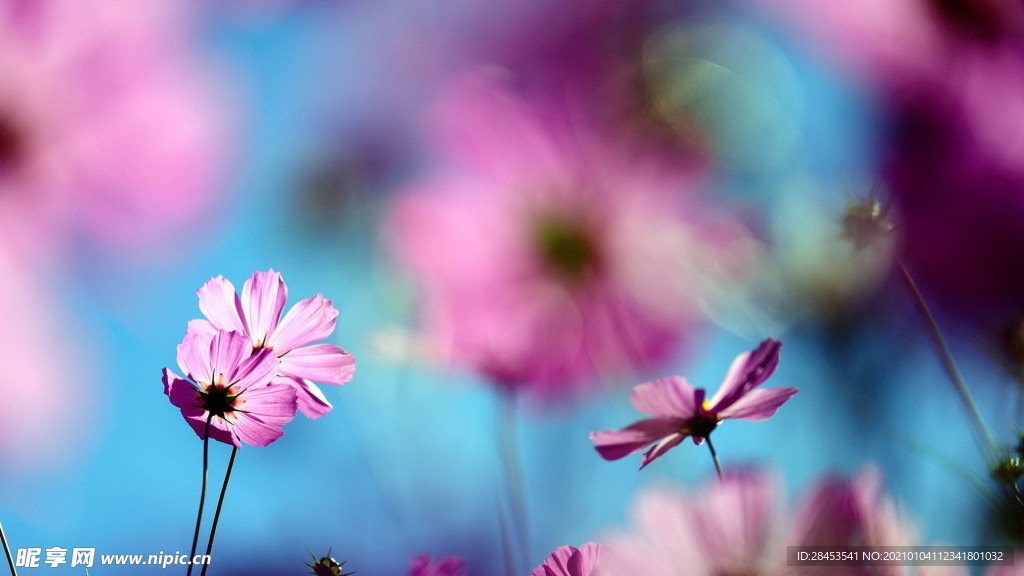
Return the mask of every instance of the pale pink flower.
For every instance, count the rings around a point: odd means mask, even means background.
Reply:
[[[178,363],[188,379],[182,378],[165,367],[163,376],[164,390],[172,404],[181,409],[183,416],[199,437],[205,439],[207,428],[212,439],[239,447],[244,443],[254,446],[266,446],[283,435],[283,425],[293,420],[296,410],[296,393],[293,387],[275,382],[278,360],[270,350],[252,351],[248,338],[236,332],[218,331],[214,335],[204,332],[189,332],[178,348]]]
[[[1024,575],[1024,553],[1018,550],[1013,555],[1013,564],[1009,566],[994,566],[989,568],[984,572],[985,576],[1020,576]]]
[[[763,420],[775,414],[779,407],[799,391],[796,387],[765,389],[758,389],[774,372],[778,364],[781,343],[770,338],[765,340],[753,351],[740,354],[735,358],[718,390],[710,399],[706,399],[706,389],[692,387],[684,378],[676,376],[661,379],[635,386],[631,398],[633,405],[639,410],[656,417],[639,421],[623,429],[594,432],[589,437],[603,458],[615,460],[643,450],[652,443],[657,443],[643,455],[641,469],[690,436],[695,444],[700,445],[723,419],[735,418],[752,421]]]
[[[332,406],[314,382],[333,385],[342,385],[351,380],[355,370],[355,357],[335,344],[312,344],[326,338],[333,332],[338,314],[331,301],[320,295],[299,301],[281,318],[287,298],[287,287],[279,273],[272,269],[267,272],[256,272],[244,283],[241,299],[231,283],[221,276],[209,280],[198,291],[200,309],[208,320],[194,320],[189,323],[189,332],[211,333],[217,330],[237,331],[250,339],[252,351],[269,350],[280,360],[275,382],[293,385],[298,393],[298,409],[309,418],[318,418],[331,410]]]
[[[0,238],[33,250],[56,248],[83,237],[117,247],[119,255],[144,247],[161,246],[185,225],[191,225],[215,196],[224,155],[225,117],[212,77],[187,50],[185,21],[179,4],[163,1],[103,0],[59,1],[0,0],[0,169]]]
[[[534,569],[530,576],[591,576],[595,571],[605,551],[605,547],[599,544],[589,542],[578,548],[568,545],[559,547],[546,559],[543,564]]]
[[[410,564],[409,576],[466,576],[465,562],[460,558],[453,556],[444,558],[435,564],[432,563],[430,555],[420,555],[413,559]]]
[[[3,352],[3,370],[0,374],[0,463],[0,469],[13,474],[27,470],[51,470],[74,465],[75,456],[88,453],[84,445],[93,437],[96,430],[93,414],[106,403],[95,365],[98,356],[95,344],[87,338],[80,339],[72,346],[62,346],[59,354],[54,354],[54,346],[70,333],[86,333],[88,329],[78,325],[74,314],[62,307],[59,293],[54,293],[54,282],[47,281],[33,269],[35,262],[0,242],[0,268],[3,272],[3,280],[0,284],[0,322],[7,328],[0,331],[0,348]]]
[[[630,533],[614,535],[606,539],[608,551],[597,572],[598,576],[715,576],[723,574],[756,574],[760,576],[781,576],[786,574],[864,576],[875,574],[907,575],[907,567],[828,566],[788,566],[787,546],[896,546],[917,544],[916,534],[899,509],[881,490],[876,472],[868,471],[853,479],[837,477],[826,479],[814,488],[792,518],[779,505],[783,491],[775,478],[760,472],[748,471],[730,475],[693,493],[669,489],[653,489],[641,493],[634,511],[635,525]],[[942,571],[914,570],[914,574],[936,574]]]
[[[604,372],[620,373],[648,367],[668,357],[699,316],[699,303],[709,280],[741,276],[749,242],[740,225],[696,203],[694,174],[633,154],[592,127],[572,125],[553,110],[529,105],[493,78],[478,75],[454,85],[441,101],[433,117],[435,150],[443,157],[433,174],[406,190],[392,208],[389,230],[398,255],[414,274],[421,292],[424,329],[438,357],[475,368],[506,389],[525,389],[539,399],[575,392]]]

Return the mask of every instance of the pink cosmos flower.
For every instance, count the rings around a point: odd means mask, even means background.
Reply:
[[[83,237],[118,247],[118,254],[159,244],[186,224],[192,224],[213,197],[224,158],[225,115],[213,78],[186,47],[186,23],[179,4],[164,1],[84,0],[79,2],[0,0],[0,153],[0,236],[24,249],[55,249]]]
[[[723,574],[755,574],[769,576],[788,574],[856,576],[908,574],[905,567],[796,567],[788,565],[787,546],[907,546],[919,543],[912,526],[881,489],[877,473],[869,470],[852,479],[837,477],[826,479],[812,489],[808,497],[791,519],[778,504],[783,490],[774,478],[761,472],[749,471],[727,476],[694,494],[670,489],[649,490],[641,494],[635,508],[635,528],[629,533],[607,537],[607,552],[598,570],[599,576],[681,576],[715,576]],[[920,576],[926,571],[915,571]]]
[[[410,569],[409,576],[466,576],[465,565],[463,559],[453,556],[444,558],[436,564],[432,564],[430,555],[420,555],[413,559],[410,565]]]
[[[245,282],[240,299],[232,284],[221,276],[211,279],[198,290],[200,309],[208,320],[195,320],[189,323],[189,332],[213,333],[218,330],[234,331],[249,337],[252,351],[270,350],[280,361],[274,382],[293,385],[298,393],[298,408],[306,417],[318,418],[331,410],[332,406],[314,382],[341,386],[352,379],[355,368],[355,358],[339,346],[332,344],[311,344],[328,337],[334,331],[338,311],[321,294],[300,301],[281,317],[287,298],[287,288],[279,273],[272,269],[267,272],[256,272]]]
[[[601,456],[608,460],[615,460],[640,451],[653,443],[658,443],[643,455],[641,469],[687,438],[692,437],[694,443],[700,445],[723,419],[734,418],[755,421],[772,417],[779,407],[797,392],[797,388],[756,389],[772,375],[778,365],[781,342],[768,338],[752,351],[741,354],[735,358],[717,392],[707,401],[705,389],[692,387],[684,378],[676,376],[661,379],[635,386],[630,400],[637,409],[656,417],[639,421],[621,430],[592,432],[590,438]]]
[[[566,545],[558,548],[539,566],[532,572],[530,576],[591,576],[595,571],[605,551],[605,547],[599,544],[589,542],[578,548]]]
[[[601,135],[596,127],[573,124],[556,110],[525,103],[494,78],[478,74],[452,86],[434,113],[434,147],[442,156],[433,174],[406,190],[391,209],[389,232],[399,258],[414,273],[423,298],[421,311],[425,331],[435,356],[475,368],[505,389],[526,390],[537,400],[572,395],[601,374],[626,372],[650,366],[667,358],[698,318],[700,304],[710,282],[741,277],[749,262],[751,242],[741,226],[695,201],[692,169],[673,167],[623,148],[621,141]]]
[[[172,404],[180,408],[184,417],[200,438],[205,438],[208,425],[210,438],[240,448],[242,442],[254,446],[266,446],[283,435],[282,426],[293,419],[296,411],[296,392],[293,387],[274,381],[279,361],[270,350],[252,351],[248,338],[236,332],[218,331],[212,335],[205,332],[189,332],[178,348],[178,364],[189,379],[183,379],[165,367],[163,378],[165,392]]]

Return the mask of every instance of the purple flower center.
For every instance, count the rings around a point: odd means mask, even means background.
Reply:
[[[0,174],[13,169],[17,164],[24,152],[24,142],[18,127],[11,121],[0,114]]]
[[[235,402],[238,396],[231,386],[225,386],[223,383],[223,375],[218,375],[214,383],[204,390],[200,390],[198,394],[202,407],[212,415],[223,419],[227,414],[235,411]]]
[[[544,265],[552,272],[570,280],[578,280],[586,277],[593,273],[599,264],[599,252],[596,240],[590,232],[578,223],[559,218],[546,218],[540,222],[536,230],[537,247]]]
[[[986,43],[993,43],[997,41],[1003,36],[1007,24],[1003,12],[998,5],[998,0],[928,0],[930,6],[937,16],[947,25],[959,32]]]
[[[717,427],[719,420],[712,415],[702,413],[689,419],[683,429],[688,434],[696,438],[707,438],[713,430]]]

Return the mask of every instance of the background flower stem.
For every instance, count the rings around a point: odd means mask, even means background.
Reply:
[[[209,540],[205,555],[210,556],[221,511],[224,498],[238,449],[237,447],[233,447],[222,486],[211,527]],[[209,563],[205,563],[200,576],[205,576],[208,569]]]
[[[897,257],[896,263],[911,293],[913,301],[924,319],[929,334],[935,346],[941,362],[957,393],[975,433],[977,443],[984,456],[993,463],[998,457],[998,450],[994,437],[984,422],[967,386],[963,379],[937,324],[915,282],[901,259]]]

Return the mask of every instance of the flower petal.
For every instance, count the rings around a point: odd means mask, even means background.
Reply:
[[[734,403],[728,408],[719,413],[719,418],[736,418],[751,421],[764,420],[774,415],[780,406],[798,392],[798,388],[792,387],[784,388],[758,389],[749,392]]]
[[[769,378],[775,370],[779,362],[779,353],[782,343],[776,340],[769,338],[761,342],[757,348],[752,351],[741,354],[735,358],[719,388],[710,400],[710,412],[722,412],[751,390],[761,384]]]
[[[621,430],[609,430],[590,433],[590,439],[601,456],[607,460],[616,460],[637,452],[641,451],[652,443],[671,435],[676,434],[682,422],[669,418],[658,418],[639,421]]]
[[[326,414],[334,408],[317,386],[316,384],[308,380],[296,379],[283,376],[279,376],[274,382],[279,382],[286,383],[294,388],[297,394],[297,406],[299,411],[308,418],[316,419]]]
[[[261,347],[277,326],[287,299],[287,288],[279,273],[271,269],[267,272],[254,272],[251,278],[246,281],[243,287],[241,302],[242,309],[249,328],[249,333],[254,347]]]
[[[864,543],[858,541],[862,531],[862,519],[856,493],[848,478],[835,476],[821,481],[811,495],[798,508],[795,520],[789,531],[786,541],[797,545],[818,546],[838,546]]]
[[[649,464],[680,443],[688,436],[682,433],[676,433],[664,438],[649,450],[643,454],[640,468],[641,470]]]
[[[179,367],[191,378],[197,383],[208,384],[212,382],[214,369],[211,362],[210,352],[213,335],[206,333],[188,331],[183,340],[177,347],[177,359]]]
[[[700,402],[695,402],[695,390],[686,379],[678,376],[671,376],[634,386],[631,395],[631,402],[638,410],[652,415],[670,418],[685,419],[692,417],[696,412]]]
[[[249,387],[240,397],[243,401],[234,421],[233,431],[242,442],[254,446],[266,446],[282,436],[284,432],[282,426],[294,418],[296,410],[296,393],[292,386],[272,384]]]
[[[543,564],[534,569],[530,576],[591,576],[605,547],[589,541],[580,548],[566,545],[558,548],[546,558]]]
[[[197,398],[197,389],[193,383],[180,377],[165,367],[163,373],[164,393],[168,396],[171,403],[178,408],[195,407],[199,406]]]
[[[212,338],[219,330],[209,321],[205,319],[193,319],[188,322],[186,334],[191,333],[196,333],[205,334]]]
[[[225,384],[235,384],[241,363],[251,356],[251,348],[249,339],[241,333],[233,332],[219,331],[213,338],[210,345],[210,361],[214,375],[223,374]]]
[[[244,334],[248,333],[240,301],[233,284],[222,276],[218,276],[206,282],[198,291],[200,310],[216,328],[228,331],[236,331]]]
[[[251,388],[271,383],[278,371],[279,361],[272,351],[264,349],[243,359],[231,384],[237,385],[240,390],[245,391]],[[249,344],[248,339],[244,339],[245,345]]]
[[[320,344],[295,349],[280,357],[279,373],[299,380],[306,379],[323,384],[342,385],[351,380],[355,371],[355,357],[340,347],[332,344]]]
[[[256,417],[242,415],[235,422],[232,429],[234,434],[240,442],[253,446],[266,446],[284,435],[284,431],[282,426],[277,426],[265,423],[261,419]]]
[[[295,417],[297,393],[292,386],[275,383],[265,385],[250,387],[239,397],[245,400],[238,411],[250,417],[256,417],[266,424],[281,426],[291,421]]]
[[[534,569],[530,576],[577,576],[569,571],[569,564],[573,556],[579,552],[575,547],[566,545],[559,547],[544,560],[543,564]]]
[[[210,439],[234,446],[240,448],[241,444],[233,432],[234,426],[231,422],[217,416],[210,418],[209,435]],[[206,427],[206,420],[209,414],[205,411],[197,416],[186,416],[186,419],[201,440]]]
[[[780,489],[774,477],[759,472],[741,471],[727,474],[723,479],[698,498],[699,504],[691,509],[693,525],[697,530],[694,534],[699,548],[704,550],[711,565],[710,574],[730,574],[759,573],[758,567],[763,566],[768,558],[774,534],[777,526],[774,522],[777,498]]]
[[[606,552],[606,547],[602,545],[592,542],[587,542],[581,546],[571,560],[569,566],[571,570],[576,570],[571,574],[577,574],[581,576],[588,576],[592,574]]]
[[[267,346],[273,348],[279,356],[297,348],[326,338],[334,329],[338,312],[333,306],[331,301],[323,298],[320,293],[316,297],[305,299],[299,302],[289,310],[267,342]]]

